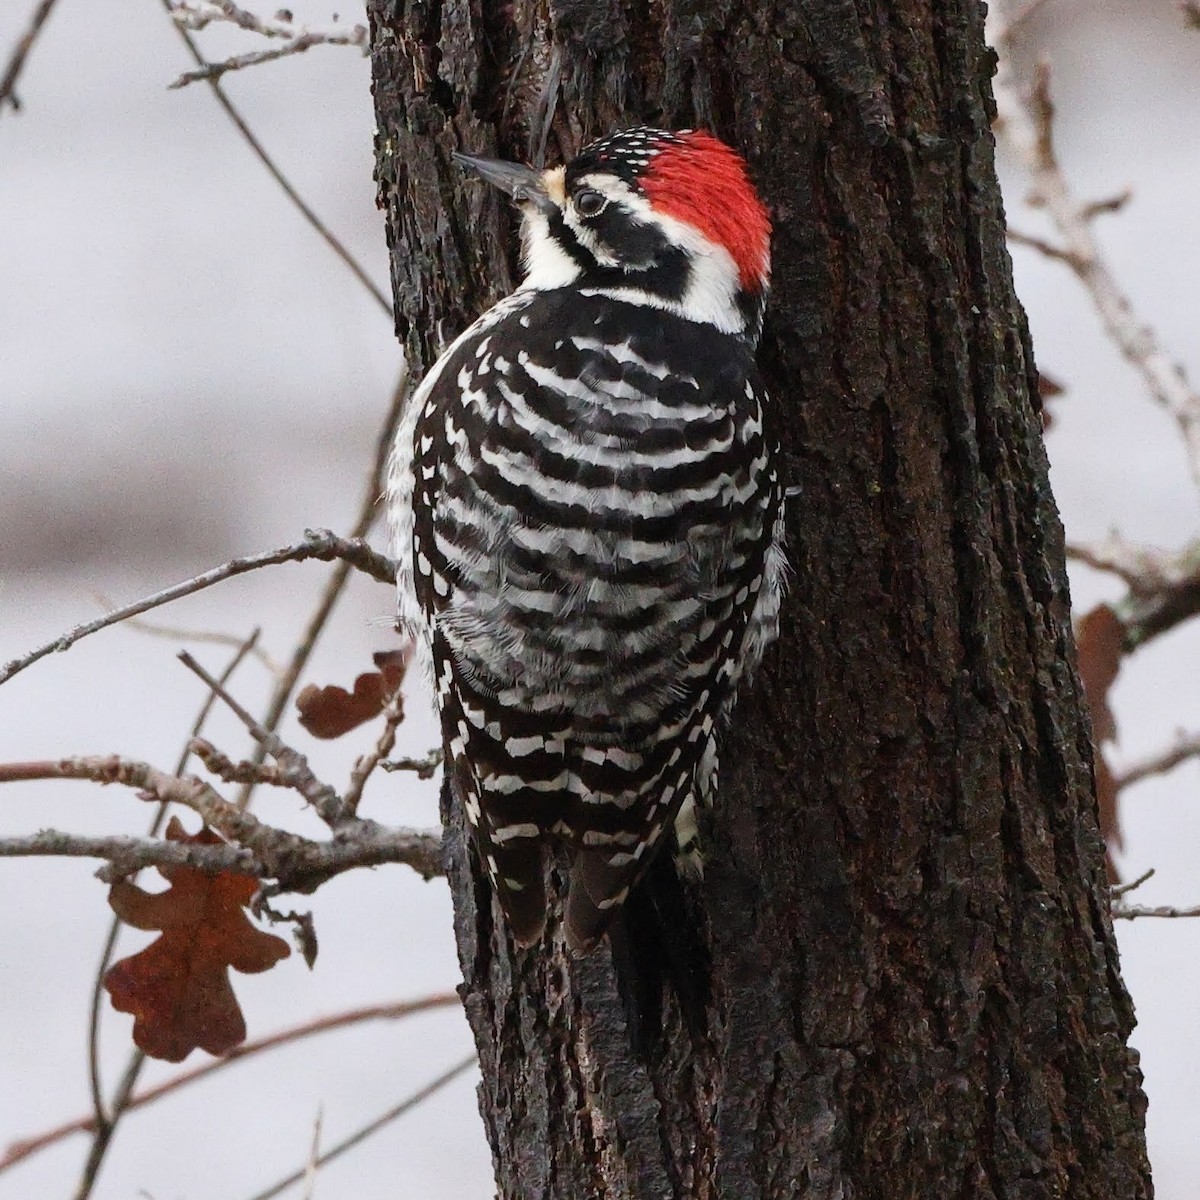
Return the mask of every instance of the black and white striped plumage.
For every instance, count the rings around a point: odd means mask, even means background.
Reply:
[[[587,949],[640,877],[682,807],[705,799],[715,777],[718,723],[776,631],[783,578],[781,488],[754,359],[768,272],[766,217],[735,154],[708,135],[633,129],[590,147],[567,167],[545,173],[485,160],[467,162],[523,203],[527,282],[478,320],[442,355],[412,399],[393,456],[388,495],[399,568],[400,614],[426,652],[441,715],[446,762],[513,933],[521,945],[537,940],[546,924],[545,855],[559,843],[572,862],[565,920],[569,944]],[[715,188],[714,196],[679,196],[688,186]]]

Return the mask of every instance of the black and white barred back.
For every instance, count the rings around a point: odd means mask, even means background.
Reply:
[[[447,767],[516,940],[525,946],[540,938],[546,924],[545,859],[553,844],[565,846],[571,865],[564,926],[573,947],[590,948],[643,873],[681,807],[703,801],[715,778],[718,723],[776,631],[782,582],[782,491],[754,361],[754,339],[610,286],[586,287],[587,277],[538,287],[536,263],[527,284],[487,313],[446,351],[414,396],[397,444],[389,491],[400,571],[401,613],[426,646],[441,716]]]

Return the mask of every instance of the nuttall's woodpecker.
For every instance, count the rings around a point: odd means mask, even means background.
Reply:
[[[546,855],[559,845],[570,865],[564,920],[568,945],[590,949],[644,872],[673,821],[684,850],[695,836],[695,807],[715,784],[718,726],[777,630],[786,565],[782,548],[783,488],[755,357],[769,281],[769,220],[737,153],[706,132],[633,128],[591,144],[567,165],[547,170],[460,154],[460,164],[512,195],[522,213],[524,282],[452,342],[412,396],[398,435],[387,484],[403,626],[414,633],[436,691],[448,770],[514,938],[524,947],[541,938],[547,923]]]

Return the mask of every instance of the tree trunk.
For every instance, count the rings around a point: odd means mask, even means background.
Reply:
[[[636,123],[710,128],[743,150],[774,217],[774,289],[761,361],[779,413],[790,485],[789,550],[794,573],[781,636],[725,739],[719,801],[704,823],[707,868],[701,885],[686,890],[660,868],[612,941],[576,961],[556,945],[512,952],[451,800],[445,801],[463,995],[482,1061],[480,1102],[505,1200],[807,1197],[1128,1200],[1151,1196],[1131,1005],[1119,977],[1094,800],[1089,730],[1075,668],[1061,526],[1048,485],[1032,354],[1013,286],[989,128],[991,63],[979,0],[657,0],[520,0],[500,6],[457,0],[370,0],[380,202],[385,207],[399,330],[415,369],[515,282],[514,218],[501,197],[465,180],[449,160],[453,149],[559,162],[593,136]]]

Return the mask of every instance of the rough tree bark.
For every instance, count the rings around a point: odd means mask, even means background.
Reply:
[[[795,570],[782,637],[726,739],[720,800],[706,824],[709,867],[701,886],[685,895],[660,871],[644,897],[669,961],[657,980],[636,931],[576,962],[557,949],[513,954],[446,799],[462,993],[483,1064],[480,1102],[505,1200],[806,1197],[1124,1200],[1151,1196],[1131,1005],[1119,977],[1093,795],[1089,731],[1075,670],[1060,524],[1049,489],[1027,323],[1014,295],[989,128],[991,67],[980,0],[659,0],[651,5],[621,0],[370,0],[380,202],[385,207],[400,335],[416,369],[515,281],[513,218],[500,197],[464,180],[449,161],[454,149],[558,162],[591,136],[634,123],[709,127],[742,148],[774,215],[774,295],[761,360],[780,411],[791,484],[790,551]]]

